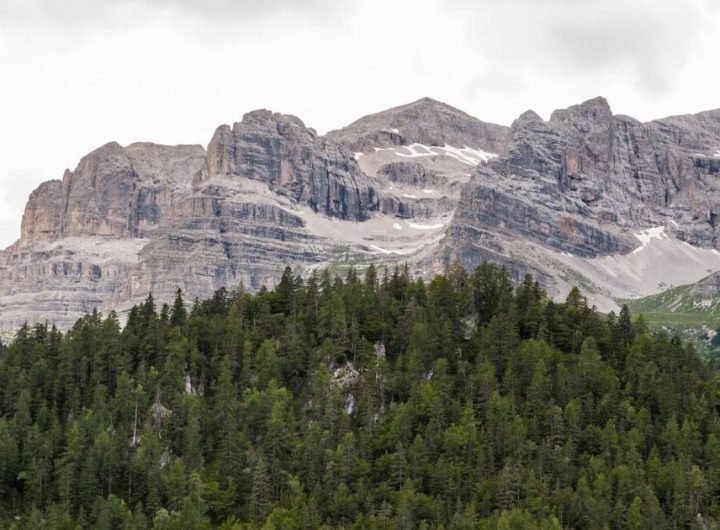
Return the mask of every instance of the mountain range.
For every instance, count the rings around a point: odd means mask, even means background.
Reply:
[[[517,281],[531,272],[553,296],[562,297],[575,285],[601,310],[616,310],[623,300],[652,296],[685,284],[720,285],[720,242],[720,109],[646,122],[612,113],[607,101],[600,97],[554,112],[547,121],[531,110],[522,114],[508,127],[484,122],[446,104],[428,98],[361,118],[346,127],[321,135],[294,116],[259,110],[246,113],[238,123],[218,126],[207,146],[107,143],[82,158],[74,170],[40,185],[27,200],[19,240],[0,253],[0,332],[7,333],[25,322],[46,321],[65,329],[86,312],[115,310],[120,314],[152,293],[157,300],[169,301],[179,287],[191,298],[206,296],[220,287],[254,289],[277,282],[286,264],[303,277],[320,268],[363,268],[370,264],[407,264],[413,274],[428,278],[458,262],[471,269],[485,260],[503,265]]]

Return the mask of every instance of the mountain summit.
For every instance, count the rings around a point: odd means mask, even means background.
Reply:
[[[425,97],[411,103],[363,117],[344,128],[328,132],[327,137],[348,146],[354,151],[362,151],[380,146],[397,145],[409,145],[415,143],[437,146],[452,145],[458,147],[472,147],[495,153],[501,151],[508,132],[507,127],[481,121],[451,106],[428,97]]]

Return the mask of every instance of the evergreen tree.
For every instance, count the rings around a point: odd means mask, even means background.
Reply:
[[[177,327],[182,327],[185,323],[187,319],[187,312],[183,298],[181,289],[177,289],[175,298],[170,315],[170,325]]]

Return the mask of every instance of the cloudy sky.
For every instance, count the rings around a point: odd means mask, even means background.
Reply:
[[[81,156],[107,141],[207,144],[217,124],[237,122],[245,112],[259,107],[295,114],[321,132],[344,125],[365,114],[428,96],[447,102],[485,120],[507,124],[529,107],[547,118],[552,110],[604,94],[616,113],[629,114],[644,120],[720,107],[720,43],[717,39],[720,8],[714,0],[398,0],[0,0],[0,247],[18,238],[21,215],[29,192],[42,181],[61,177],[65,168],[74,168]]]

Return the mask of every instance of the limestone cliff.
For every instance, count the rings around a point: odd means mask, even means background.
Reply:
[[[206,156],[201,146],[163,146],[146,143],[137,143],[124,148],[112,141],[83,157],[74,171],[66,170],[62,180],[43,183],[31,195],[27,203],[22,223],[20,245],[30,247],[68,237],[79,236],[143,237],[151,232],[169,210],[175,199],[189,193],[191,177],[199,171]]]
[[[652,227],[663,227],[666,235],[696,246],[717,248],[717,213],[720,200],[720,182],[717,178],[720,140],[720,112],[714,111],[642,123],[629,117],[613,115],[604,98],[596,98],[578,105],[555,111],[547,122],[531,111],[522,114],[511,127],[505,151],[502,155],[477,168],[461,196],[457,210],[440,253],[446,263],[457,258],[471,266],[484,259],[504,262],[517,276],[529,270],[539,275],[557,275],[558,264],[550,260],[533,260],[521,248],[523,240],[532,242],[554,251],[589,258],[625,254],[638,246],[637,232]]]
[[[369,180],[362,173],[351,153],[338,144],[318,136],[314,130],[306,128],[301,120],[296,117],[260,110],[247,114],[231,128],[225,124],[218,128],[208,146],[206,162],[195,183],[200,184],[216,176],[226,176],[246,178],[267,184],[273,192],[286,196],[299,203],[306,204],[316,211],[329,216],[358,221],[366,219],[371,211],[377,209],[377,198]]]

